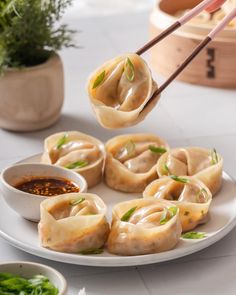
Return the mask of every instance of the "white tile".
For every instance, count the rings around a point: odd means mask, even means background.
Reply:
[[[232,257],[227,257],[218,259],[191,261],[193,262],[161,264],[153,268],[146,267],[139,270],[149,291],[153,295],[159,294],[166,295],[176,294],[177,295],[223,295],[221,294],[230,295],[235,295],[235,278],[236,256]]]
[[[73,286],[73,291],[80,289],[84,287],[86,288],[86,295],[118,295],[122,294],[133,295],[149,295],[148,291],[147,291],[145,286],[137,271],[133,270],[125,271],[127,270],[118,270],[116,271],[108,272],[106,273],[87,276],[79,275],[75,277],[71,277],[69,280]],[[73,295],[77,293],[72,293]]]

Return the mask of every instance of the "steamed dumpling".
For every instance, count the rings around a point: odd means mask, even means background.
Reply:
[[[79,253],[79,252],[102,248],[107,239],[109,231],[109,226],[105,216],[107,208],[103,201],[97,196],[93,194],[83,194],[71,193],[51,198],[44,201],[40,204],[41,217],[39,225],[39,236],[42,246],[58,251],[63,252]]]
[[[166,152],[168,145],[165,141],[154,135],[148,134],[129,134],[115,137],[109,140],[105,146],[107,154],[105,166],[105,180],[108,185],[109,186],[114,189],[126,192],[143,192],[147,184],[158,177],[156,172],[157,162],[162,153]]]
[[[174,178],[168,177],[164,177],[150,183],[147,187],[143,193],[144,198],[148,197],[153,197],[159,199],[164,199],[169,201],[178,207],[180,211],[180,218],[183,232],[194,229],[197,225],[206,222],[210,204],[212,200],[212,195],[209,189],[200,181],[192,177],[179,177],[171,176]]]
[[[163,200],[159,200],[152,198],[148,198],[144,199],[138,199],[120,203],[114,206],[113,213],[112,225],[107,244],[108,251],[114,254],[123,255],[139,255],[155,253],[169,250],[175,247],[179,240],[181,233],[181,226],[179,216],[179,211],[177,207],[171,203]]]
[[[222,181],[222,177],[223,159],[215,150],[211,150],[203,148],[195,147],[188,147],[184,148],[178,148],[172,149],[166,153],[161,156],[158,162],[157,167],[157,172],[160,178],[167,175],[188,176],[194,176],[203,182],[210,190],[213,195],[218,192],[221,187]]]
[[[152,80],[151,72],[146,63],[141,57],[135,54],[130,53],[115,58],[105,63],[91,75],[88,84],[88,92],[96,117],[101,125],[106,128],[121,128],[134,125],[143,120],[155,105],[160,97],[156,96],[147,106],[144,111],[142,111],[145,105],[157,88],[156,83]]]
[[[44,152],[42,158],[42,162],[55,165],[74,170],[84,176],[87,182],[89,187],[91,187],[97,184],[101,181],[102,177],[102,173],[104,161],[104,145],[97,139],[88,135],[75,131],[69,131],[67,132],[62,132],[54,134],[45,139],[44,148]]]

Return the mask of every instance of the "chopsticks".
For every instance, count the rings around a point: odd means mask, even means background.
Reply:
[[[198,54],[204,48],[205,48],[208,43],[212,41],[219,32],[223,30],[226,25],[236,16],[236,8],[234,8],[229,14],[225,16],[221,22],[213,29],[193,51],[186,59],[168,79],[154,92],[152,96],[147,103],[144,108],[158,95],[182,72],[186,67]],[[205,0],[179,19],[179,20],[172,25],[137,51],[136,54],[140,55],[152,47],[185,23],[189,21],[191,18],[199,13],[213,2],[213,0]]]

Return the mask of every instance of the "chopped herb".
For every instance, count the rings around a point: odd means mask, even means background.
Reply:
[[[183,234],[182,233],[182,238],[187,239],[201,239],[206,237],[206,233],[204,232],[197,232],[191,231],[193,232],[187,232]]]
[[[169,209],[164,209],[162,216],[160,220],[160,224],[163,225],[167,223],[171,218],[175,216],[178,210],[179,209],[175,206],[171,207],[167,208]]]
[[[65,166],[65,168],[69,169],[82,168],[87,166],[88,164],[88,162],[86,161],[79,161],[72,163]]]
[[[96,88],[103,83],[105,76],[106,73],[104,69],[104,71],[98,75],[94,82],[92,89],[95,89]]]
[[[127,79],[131,82],[134,80],[135,76],[134,70],[134,66],[129,57],[127,57],[124,68],[124,71]]]
[[[189,211],[185,211],[184,214],[184,216],[188,216],[190,212]]]
[[[169,169],[166,163],[163,165],[163,169],[168,175],[171,174]]]
[[[130,209],[121,217],[121,221],[125,221],[125,222],[129,220],[132,215],[137,208],[137,206],[134,207]]]
[[[88,255],[99,254],[103,253],[104,249],[103,251],[103,248],[99,248],[95,249],[91,249],[83,250],[79,253],[83,255]]]
[[[85,202],[85,198],[84,197],[80,197],[79,199],[72,201],[70,203],[71,206],[75,206],[83,202],[84,200]]]
[[[50,282],[48,278],[42,275],[35,275],[31,277],[33,278],[28,279],[21,277],[21,276],[9,273],[0,273],[0,294],[3,295],[17,294],[22,295],[32,294],[33,295],[41,295],[45,294],[55,295],[59,294],[59,292],[57,288]]]
[[[66,143],[68,137],[68,133],[65,133],[58,141],[56,145],[56,148],[59,149]]]
[[[211,164],[214,165],[218,163],[219,162],[218,155],[215,148],[211,151],[210,158],[211,156]]]
[[[179,177],[174,175],[171,175],[170,178],[176,181],[183,183],[187,183],[190,181],[188,179]]]
[[[201,188],[197,194],[197,201],[200,202],[201,202],[201,198],[200,200],[201,195],[203,195],[207,202],[208,198],[208,194],[205,188]]]
[[[162,154],[166,152],[167,150],[166,149],[162,147],[158,147],[151,145],[149,146],[149,150],[155,153]]]
[[[127,152],[128,156],[130,156],[134,154],[135,152],[136,145],[135,144],[132,140],[131,140],[127,142],[125,146],[125,148]]]

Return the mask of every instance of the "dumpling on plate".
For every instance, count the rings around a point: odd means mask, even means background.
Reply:
[[[51,164],[73,170],[79,173],[84,176],[88,184],[88,188],[94,186],[100,182],[102,178],[103,169],[105,156],[104,147],[103,143],[99,140],[93,137],[83,133],[76,131],[68,131],[54,134],[46,138],[44,144],[44,151],[41,162]]]
[[[111,139],[106,143],[105,148],[107,153],[105,165],[105,180],[108,186],[116,190],[127,192],[142,192],[149,183],[158,177],[156,172],[157,162],[160,156],[167,151],[168,145],[163,139],[151,134],[128,134],[115,137]]]
[[[188,231],[193,229],[199,224],[206,223],[210,204],[212,200],[212,195],[209,189],[205,186],[203,182],[192,177],[185,176],[183,177],[172,176],[168,177],[164,177],[154,181],[148,185],[143,193],[143,197],[146,198],[153,197],[159,199],[164,199],[169,201],[178,207],[180,211],[180,218],[183,231]]]
[[[143,120],[156,104],[159,99],[158,95],[144,108],[149,99],[157,89],[157,84],[153,81],[150,69],[144,60],[136,54],[132,53],[127,53],[106,62],[93,73],[89,79],[88,86],[88,92],[92,106],[98,121],[103,127],[112,129],[132,126]]]
[[[169,250],[175,247],[178,242],[181,235],[181,225],[179,217],[179,209],[173,204],[167,201],[153,198],[147,198],[145,199],[137,199],[120,203],[114,206],[113,211],[112,224],[107,245],[109,252],[119,255],[137,255],[150,254]]]
[[[222,180],[223,158],[216,151],[215,149],[211,149],[213,150],[197,147],[186,147],[184,148],[177,148],[169,150],[169,151],[161,156],[158,162],[157,167],[157,172],[160,178],[161,177],[169,175],[184,176],[194,176],[198,179],[202,181],[210,190],[213,196],[221,188]]]
[[[46,200],[41,203],[40,208],[41,218],[38,226],[39,232],[39,238],[42,246],[57,251],[63,252],[78,253],[103,247],[107,239],[109,232],[109,225],[106,219],[105,215],[107,211],[107,208],[103,201],[95,194],[70,193],[51,198]]]

